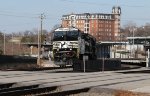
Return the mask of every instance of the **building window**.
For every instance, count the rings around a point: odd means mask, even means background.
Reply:
[[[87,27],[89,27],[89,24],[87,24]]]
[[[94,20],[91,20],[91,23],[94,23]]]
[[[108,34],[111,36],[111,33]]]
[[[94,24],[92,24],[91,26],[93,29],[94,25]]]
[[[94,18],[94,15],[92,15],[92,18]]]

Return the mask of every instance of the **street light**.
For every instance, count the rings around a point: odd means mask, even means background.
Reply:
[[[146,33],[144,34],[145,36],[145,43],[144,41],[145,45],[145,59],[147,56],[146,55],[146,51],[147,39],[147,35],[148,35],[145,29],[145,26],[143,26],[143,28]]]
[[[148,37],[148,30],[147,32],[146,27],[143,27],[143,28],[145,32],[144,37],[145,35],[145,44],[148,44],[147,35]]]

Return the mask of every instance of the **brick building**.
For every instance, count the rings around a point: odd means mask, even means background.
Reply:
[[[121,8],[117,6],[115,6],[112,8],[112,12],[111,14],[97,13],[91,13],[75,14],[63,15],[62,18],[62,27],[72,27],[70,26],[78,28],[82,31],[86,33],[88,33],[94,36],[97,40],[98,41],[116,41],[120,40],[120,22],[121,12]]]

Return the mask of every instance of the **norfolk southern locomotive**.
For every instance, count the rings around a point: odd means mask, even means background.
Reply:
[[[69,28],[59,28],[55,30],[54,31],[52,35],[52,41],[53,45],[52,50],[52,59],[56,65],[63,66],[72,64],[72,60],[77,59],[82,59],[84,54],[85,55],[88,56],[89,59],[95,59],[96,57],[95,53],[96,47],[96,39],[90,35],[86,33],[81,32],[79,29],[75,28],[71,28],[73,27]]]

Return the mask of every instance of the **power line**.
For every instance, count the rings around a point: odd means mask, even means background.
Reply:
[[[0,25],[1,26],[5,26],[3,27],[7,26],[5,27],[9,26],[13,26],[11,27],[16,26],[21,26],[34,24],[36,23],[37,24],[39,22],[33,22],[31,23],[24,23],[12,24],[4,25]]]
[[[32,15],[36,15],[36,16],[41,14],[39,13],[34,13],[22,12],[17,12],[5,10],[0,10],[0,13],[7,14],[25,14]]]
[[[16,15],[8,14],[4,14],[0,13],[0,15],[5,16],[17,17],[26,18],[37,18],[39,17],[34,17],[21,15]]]
[[[145,21],[150,20],[150,18],[123,18],[120,20],[133,20],[142,21],[140,20]]]
[[[38,19],[40,17],[38,16],[30,16],[20,15],[16,15],[10,14],[0,13],[1,16],[5,16],[16,17],[25,18],[29,18],[34,19],[32,18]],[[44,19],[57,19],[53,17],[48,17],[48,18],[45,17]],[[56,18],[58,19],[56,20],[62,20],[60,19]],[[39,15],[38,13],[37,15]]]

